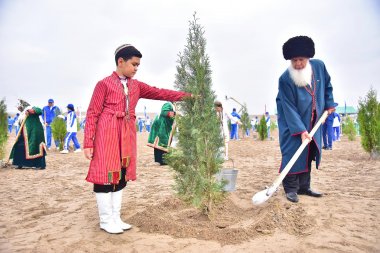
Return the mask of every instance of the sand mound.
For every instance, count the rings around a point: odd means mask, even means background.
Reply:
[[[216,206],[211,215],[207,216],[203,214],[198,210],[185,204],[180,200],[175,198],[171,198],[157,205],[148,206],[145,210],[130,217],[129,221],[139,227],[141,231],[149,233],[160,233],[180,238],[195,238],[207,240],[215,240],[222,244],[235,244],[250,240],[262,234],[273,234],[276,229],[280,229],[285,231],[290,234],[299,235],[309,234],[314,224],[315,226],[315,221],[306,215],[306,211],[300,206],[288,204],[281,204],[280,201],[274,201],[260,208],[242,208],[237,205],[229,198],[223,203]]]

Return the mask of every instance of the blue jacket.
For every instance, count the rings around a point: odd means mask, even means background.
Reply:
[[[234,110],[231,114],[232,117],[238,117],[236,118],[241,119],[240,115],[235,111]]]
[[[331,125],[332,127],[334,120],[335,116],[334,113],[331,113],[327,118],[325,122],[326,125]]]
[[[310,60],[316,85],[315,86],[315,92],[310,91],[305,87],[297,87],[291,78],[288,69],[283,73],[279,80],[278,94],[276,99],[278,115],[278,119],[280,146],[282,157],[282,162],[280,168],[280,172],[286,166],[302,143],[301,134],[306,131],[310,132],[312,128],[311,124],[312,116],[312,105],[313,97],[315,100],[315,106],[317,121],[324,111],[334,107],[333,90],[330,80],[330,77],[323,62],[319,60]],[[309,146],[302,153],[288,174],[295,174],[305,172],[309,170],[308,165],[308,158]],[[315,159],[317,169],[321,159],[321,153],[322,131],[320,127],[313,137],[313,141],[317,144],[318,151]]]
[[[50,124],[54,119],[54,118],[60,114],[60,109],[56,106],[54,106],[50,108],[49,106],[44,106],[46,107],[43,107],[42,115],[41,115],[44,122],[44,123],[48,123],[50,126]]]
[[[76,133],[77,131],[78,126],[77,125],[77,120],[76,113],[73,111],[69,111],[66,117],[65,116],[66,124],[66,128],[67,132],[72,133]]]
[[[341,119],[339,114],[335,112],[333,114],[335,119],[337,117],[340,123],[341,121]]]
[[[10,117],[8,117],[8,125],[10,126],[14,124],[14,120]]]

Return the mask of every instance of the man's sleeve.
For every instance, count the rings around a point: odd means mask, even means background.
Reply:
[[[333,92],[333,88],[331,83],[331,79],[329,74],[324,64],[323,65],[323,71],[325,78],[325,95],[324,93],[325,101],[325,105],[324,109],[327,110],[335,107],[334,103]]]

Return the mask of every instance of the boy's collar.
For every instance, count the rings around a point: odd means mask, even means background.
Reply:
[[[120,80],[128,80],[129,78],[124,76],[120,76],[115,70],[113,73],[113,75],[116,77]]]

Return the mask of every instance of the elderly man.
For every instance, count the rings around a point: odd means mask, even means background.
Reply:
[[[306,195],[314,197],[321,197],[322,194],[311,189],[310,185],[311,179],[311,164],[313,160],[316,162],[316,168],[318,168],[321,158],[321,148],[322,132],[320,128],[312,138],[309,133],[322,114],[326,109],[331,114],[334,110],[335,105],[333,97],[333,89],[330,81],[330,77],[323,62],[315,59],[311,60],[315,54],[314,43],[312,39],[306,36],[298,36],[289,39],[283,46],[283,55],[286,60],[290,60],[290,65],[286,71],[282,74],[279,80],[278,94],[276,99],[278,114],[278,119],[280,146],[282,157],[282,162],[279,170],[282,171],[305,139],[310,139],[311,141],[295,163],[288,174],[283,181],[283,186],[288,200],[292,202],[299,202],[298,195]]]

